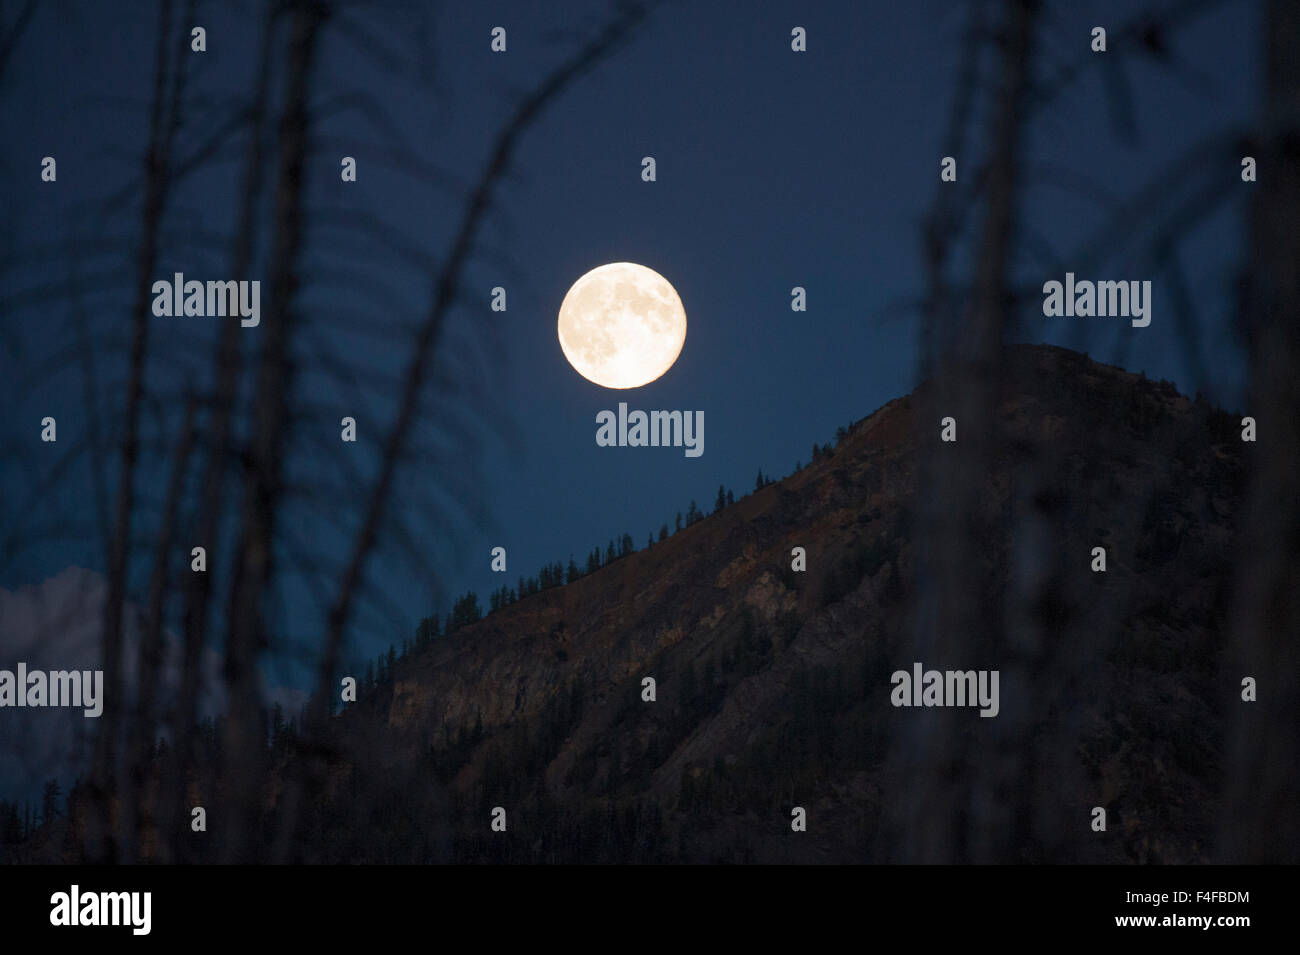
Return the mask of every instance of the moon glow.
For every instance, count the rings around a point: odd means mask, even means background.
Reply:
[[[675,362],[685,342],[686,315],[678,294],[665,278],[647,267],[623,261],[599,266],[580,277],[567,292],[558,314],[558,336],[565,358],[584,378],[609,389],[626,389],[642,386],[662,376]]]

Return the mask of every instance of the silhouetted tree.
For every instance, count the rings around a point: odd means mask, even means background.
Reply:
[[[48,823],[59,815],[59,800],[62,794],[60,787],[56,779],[51,778],[45,783],[42,798],[41,818],[43,823]]]
[[[1296,768],[1300,761],[1300,668],[1295,635],[1300,629],[1300,587],[1296,587],[1300,552],[1300,483],[1296,463],[1300,448],[1300,376],[1300,338],[1295,317],[1300,313],[1300,283],[1297,279],[1300,245],[1300,128],[1295,107],[1300,100],[1300,6],[1286,0],[1270,0],[1264,6],[1264,124],[1253,147],[1262,171],[1253,197],[1242,322],[1250,345],[1251,413],[1272,430],[1269,450],[1254,454],[1243,527],[1235,605],[1232,613],[1233,651],[1226,672],[1268,674],[1270,690],[1255,703],[1230,706],[1226,801],[1221,817],[1221,862],[1293,865],[1300,856],[1300,817],[1295,803]]]
[[[478,621],[482,615],[477,596],[472,590],[454,602],[447,627],[448,633],[467,625]]]
[[[15,845],[22,841],[24,834],[22,830],[22,822],[16,802],[0,801],[0,844]]]
[[[284,731],[284,719],[282,707],[278,701],[273,704],[271,712],[270,729],[270,739],[273,747]]]
[[[417,628],[416,635],[417,647],[424,648],[441,635],[439,615],[435,613],[430,617],[423,618]]]
[[[924,614],[917,614],[910,652],[933,655],[963,652],[974,634],[980,634],[1002,665],[1002,680],[1028,662],[1038,634],[1027,632],[1009,645],[1003,638],[1002,619],[989,613],[988,596],[992,589],[981,563],[990,529],[982,524],[980,502],[1001,435],[995,416],[1009,293],[1008,276],[1017,221],[1016,188],[1030,97],[1035,29],[1041,6],[1031,0],[1004,0],[996,6],[970,5],[972,46],[990,42],[996,36],[996,80],[986,85],[989,135],[980,199],[983,215],[978,221],[971,281],[961,309],[948,302],[948,244],[955,229],[948,219],[951,194],[940,189],[925,241],[930,287],[922,351],[923,373],[935,375],[936,385],[925,397],[921,420],[940,420],[939,407],[960,407],[980,437],[937,452],[936,443],[919,445],[917,534],[931,580]],[[897,831],[913,835],[897,845],[900,862],[990,862],[1006,859],[1017,821],[1034,816],[1024,791],[1010,781],[1030,773],[1021,763],[1033,749],[1017,717],[1034,711],[1028,704],[1015,714],[1003,712],[1001,737],[975,755],[934,723],[915,723],[893,740],[896,769],[917,784],[910,798],[891,807]],[[983,25],[987,12],[996,9],[1000,23],[991,28]],[[1042,681],[1026,679],[1022,686],[1042,686]]]

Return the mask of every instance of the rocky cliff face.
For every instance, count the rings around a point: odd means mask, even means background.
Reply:
[[[927,597],[912,530],[917,504],[915,395],[891,402],[854,426],[829,456],[650,547],[559,588],[520,600],[398,664],[392,679],[335,720],[337,754],[327,791],[317,794],[311,824],[320,859],[576,861],[878,861],[889,857],[888,806],[909,797],[910,779],[889,758],[919,712],[890,705],[891,673],[914,663],[908,636]],[[1062,499],[1064,537],[1046,543],[1067,567],[1055,614],[1060,644],[1042,671],[1052,705],[1032,717],[1033,773],[1023,784],[1059,839],[1024,838],[1015,858],[1028,861],[1197,861],[1203,859],[1220,788],[1222,712],[1235,700],[1237,678],[1219,674],[1245,454],[1235,419],[1159,384],[1060,348],[1011,348],[1001,416],[1007,447],[1051,447],[1051,488]],[[998,586],[985,597],[1000,617],[1015,551],[1014,503],[1022,478],[1009,451],[984,499],[996,528],[985,555]],[[959,732],[977,753],[999,723],[970,711]],[[1108,808],[1108,832],[1089,831],[1091,806]],[[507,810],[507,833],[489,831],[491,809]],[[1107,548],[1107,572],[1090,570],[1092,547]],[[790,829],[795,805],[807,810],[807,833]],[[998,666],[973,660],[922,661],[940,667]],[[806,550],[807,571],[790,569],[795,547]],[[655,702],[642,700],[646,677],[655,679]]]

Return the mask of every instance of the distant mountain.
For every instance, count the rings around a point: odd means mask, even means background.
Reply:
[[[890,758],[923,712],[890,705],[891,673],[912,668],[915,615],[927,600],[916,544],[918,389],[856,423],[828,456],[653,545],[561,587],[520,599],[397,663],[390,679],[336,718],[322,785],[305,800],[306,861],[669,861],[885,862],[900,837],[890,809],[915,798],[914,781]],[[1224,714],[1238,680],[1220,676],[1244,476],[1237,419],[1140,376],[1052,346],[1008,348],[1000,416],[1007,450],[1033,443],[1052,447],[1050,485],[1063,511],[1063,537],[1047,543],[1070,567],[1050,619],[1063,621],[1044,672],[1051,707],[1032,715],[1030,774],[1018,783],[1058,837],[1045,841],[1031,825],[1005,861],[1204,862],[1220,800]],[[987,543],[990,612],[1004,601],[1017,487],[1011,458],[981,499],[997,532]],[[1010,702],[1006,685],[999,718],[953,713],[964,748],[991,756]],[[970,660],[921,660],[927,667],[998,667],[980,656],[981,636],[972,633]],[[279,779],[299,766],[290,747],[276,756]],[[1107,832],[1091,832],[1089,809],[1107,808]],[[1107,572],[1090,570],[1092,547],[1107,547]],[[806,809],[807,832],[791,831],[791,809]],[[489,829],[494,807],[506,809],[506,832]],[[806,549],[807,571],[791,570],[794,547]],[[656,702],[642,701],[646,677],[655,679]]]
[[[549,861],[872,861],[887,857],[880,822],[890,800],[908,800],[907,780],[889,777],[887,756],[897,731],[918,712],[890,706],[890,674],[914,663],[904,641],[920,590],[911,535],[916,493],[914,397],[895,400],[855,425],[827,458],[589,576],[507,606],[398,665],[391,680],[337,719],[340,757],[314,823],[323,858]],[[1086,640],[1089,626],[1106,649],[1096,672],[1080,674],[1068,721],[1070,748],[1041,752],[1042,784],[1071,762],[1085,785],[1072,812],[1079,834],[1053,847],[1053,861],[1197,861],[1203,858],[1220,785],[1222,712],[1234,691],[1217,680],[1243,481],[1237,420],[1145,378],[1051,346],[1021,346],[1008,350],[1008,394],[1001,413],[1010,444],[1027,436],[1061,445],[1054,484],[1067,499],[1069,534],[1053,545],[1076,556],[1079,571],[1067,596]],[[986,499],[995,513],[1010,507],[1011,482],[998,482]],[[1108,834],[1090,832],[1087,809],[1108,806]],[[970,746],[998,722],[970,715]],[[1091,549],[1108,547],[1107,573],[1089,570]],[[791,832],[793,806],[807,810],[808,832]],[[507,832],[489,830],[491,809],[506,809]],[[807,572],[791,571],[793,547],[806,548]],[[991,540],[989,559],[1006,558],[1008,541]],[[656,702],[642,702],[645,677],[656,680]],[[1024,859],[1042,859],[1042,847],[1024,846]]]

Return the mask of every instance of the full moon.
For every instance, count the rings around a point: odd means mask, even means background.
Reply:
[[[599,266],[580,277],[567,292],[558,314],[558,337],[565,357],[583,377],[601,386],[614,389],[636,388],[659,378],[674,364],[684,345],[687,318],[680,299],[672,285],[655,271],[635,263],[619,262]]]

